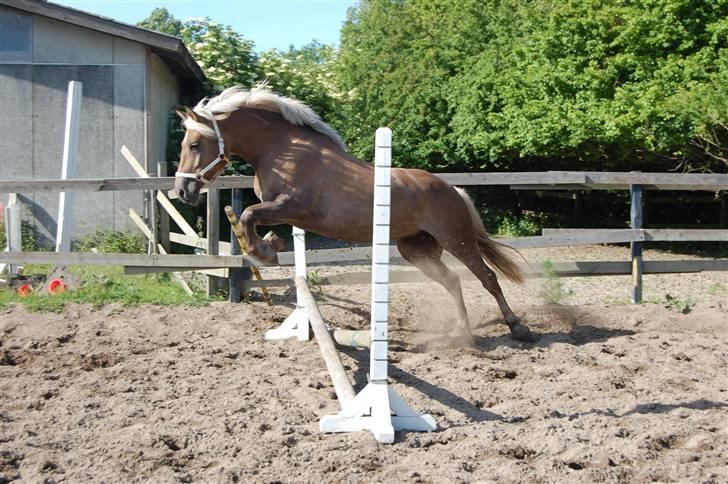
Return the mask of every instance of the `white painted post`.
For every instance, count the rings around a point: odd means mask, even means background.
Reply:
[[[5,224],[6,246],[5,251],[22,251],[22,242],[21,219],[20,204],[18,203],[17,194],[11,192],[8,196],[8,202],[4,209]],[[19,266],[15,264],[1,264],[0,273],[7,269],[9,273],[9,279],[17,276]]]
[[[347,432],[365,430],[370,430],[380,443],[393,443],[395,430],[431,431],[436,429],[436,423],[432,416],[418,413],[411,409],[388,384],[388,297],[389,275],[389,234],[391,193],[391,131],[387,128],[379,128],[376,134],[372,261],[372,304],[370,366],[370,381],[360,393],[336,415],[324,416],[320,421],[320,431],[325,432]]]
[[[296,306],[294,310],[279,327],[265,332],[265,340],[280,340],[295,337],[300,341],[305,341],[310,339],[309,325],[309,317],[305,306],[303,303],[304,299],[298,287],[296,290]],[[305,251],[305,232],[304,230],[294,226],[292,231],[293,235],[295,263],[295,276],[307,279],[307,273]]]
[[[79,134],[79,119],[82,95],[82,83],[78,81],[69,81],[64,142],[61,179],[68,179],[75,177]],[[59,208],[57,222],[56,245],[56,252],[70,252],[74,195],[74,192],[61,192],[59,198]]]

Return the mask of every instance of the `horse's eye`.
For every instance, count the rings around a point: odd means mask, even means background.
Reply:
[[[199,148],[199,143],[194,142],[196,143],[190,143],[190,149],[193,151],[197,151]]]

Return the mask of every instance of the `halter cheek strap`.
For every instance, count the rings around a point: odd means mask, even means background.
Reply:
[[[224,140],[221,134],[216,120],[213,114],[208,111],[204,113],[201,113],[210,119],[212,123],[217,139],[219,151],[218,156],[213,160],[203,169],[195,173],[177,171],[174,177],[191,178],[203,183],[204,184],[209,184],[215,177],[215,173],[209,180],[204,176],[222,162],[226,166],[229,162],[225,155]]]

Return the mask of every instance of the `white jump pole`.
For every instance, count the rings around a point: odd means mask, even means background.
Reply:
[[[376,133],[372,262],[372,306],[370,364],[370,381],[364,389],[336,415],[324,416],[320,422],[320,431],[325,432],[346,432],[366,430],[371,431],[379,442],[391,444],[394,440],[394,431],[399,430],[428,431],[436,430],[436,423],[432,416],[418,413],[411,409],[388,384],[388,309],[390,220],[391,188],[391,130],[387,128],[379,128]]]
[[[297,286],[296,293],[296,306],[294,310],[279,327],[265,332],[265,340],[279,340],[295,337],[300,341],[305,341],[310,339],[309,326],[309,317],[304,302],[305,298]],[[307,273],[305,251],[305,230],[293,226],[293,232],[295,263],[295,276],[307,279]]]
[[[61,178],[65,180],[75,176],[79,135],[79,118],[82,95],[82,83],[78,81],[70,81],[68,87],[68,94],[64,140]],[[74,196],[74,192],[61,192],[59,198],[59,208],[57,222],[56,245],[55,252],[69,252],[70,250]]]

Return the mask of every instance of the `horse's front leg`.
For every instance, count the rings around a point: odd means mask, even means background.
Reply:
[[[260,224],[265,225],[274,225],[284,223],[292,217],[295,208],[292,206],[290,196],[286,195],[281,195],[274,200],[261,203],[249,206],[243,211],[239,221],[242,230],[246,238],[248,253],[262,261],[273,264],[278,264],[277,252],[281,246],[270,239],[266,240],[258,236],[256,230],[256,226]]]

